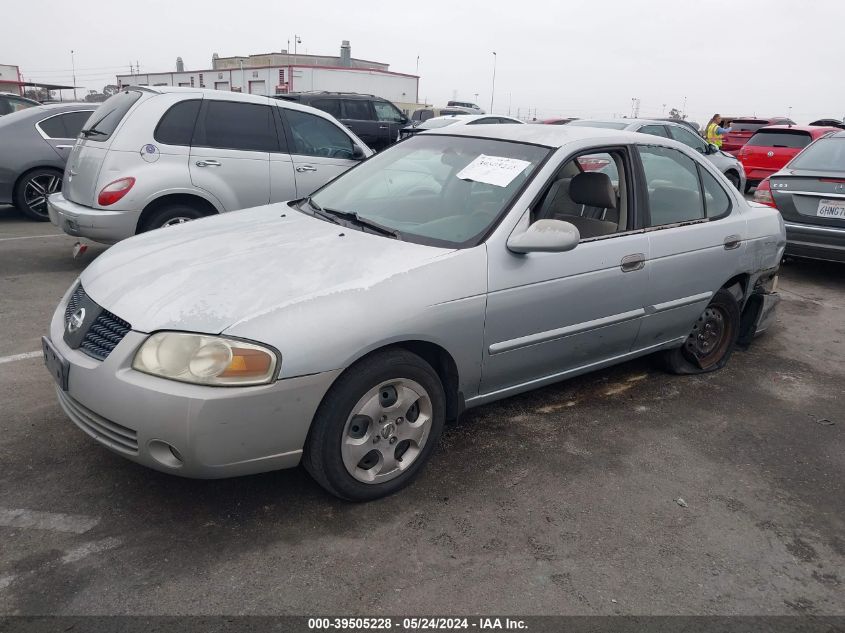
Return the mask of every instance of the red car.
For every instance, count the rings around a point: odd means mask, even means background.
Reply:
[[[841,130],[835,127],[782,125],[773,125],[759,128],[738,153],[737,156],[743,165],[746,175],[746,191],[781,169],[804,148],[818,138]]]
[[[738,152],[753,135],[759,129],[765,126],[780,124],[795,124],[795,122],[785,117],[758,118],[754,117],[743,117],[731,118],[725,117],[722,126],[731,128],[731,132],[723,135],[722,140],[723,141],[721,149],[736,156]]]
[[[532,123],[536,123],[552,125],[564,125],[569,123],[574,120],[577,120],[577,117],[569,117],[565,118],[549,118],[541,120],[532,121]]]

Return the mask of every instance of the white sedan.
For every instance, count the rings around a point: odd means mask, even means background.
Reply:
[[[431,118],[414,127],[405,128],[400,131],[400,135],[402,138],[414,135],[423,131],[441,128],[448,126],[483,125],[484,124],[526,124],[522,120],[507,116],[483,114],[475,115],[448,115]]]

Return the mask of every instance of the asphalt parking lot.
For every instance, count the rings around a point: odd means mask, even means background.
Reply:
[[[50,225],[24,221],[11,208],[0,208],[0,593],[1,614],[413,614],[417,613],[588,614],[844,614],[845,520],[845,266],[791,261],[781,271],[782,301],[776,326],[721,372],[700,377],[668,376],[643,359],[474,410],[446,431],[431,464],[411,488],[391,498],[364,505],[348,504],[327,495],[299,469],[223,481],[192,481],[154,472],[114,455],[85,436],[62,414],[40,356],[18,357],[37,350],[54,307],[72,280],[105,248],[93,245],[80,260],[71,258],[72,240]]]

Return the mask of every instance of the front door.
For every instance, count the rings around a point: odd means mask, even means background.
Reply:
[[[296,185],[297,197],[307,196],[357,163],[353,158],[354,152],[354,145],[351,137],[333,121],[324,117],[292,109],[284,108],[281,112],[286,122],[285,128],[292,160]]]
[[[514,231],[519,231],[535,219],[556,219],[574,223],[582,234],[581,242],[571,251],[560,253],[489,253],[489,285],[483,358],[482,394],[531,387],[531,383],[588,369],[628,354],[635,340],[644,314],[642,299],[648,288],[649,271],[647,259],[648,235],[634,230],[634,201],[630,155],[624,147],[568,160],[557,173],[535,206]],[[589,166],[604,165],[600,170],[585,169],[578,160]]]
[[[279,152],[279,140],[273,118],[271,106],[224,100],[205,99],[199,114],[190,156],[190,176],[193,184],[213,195],[227,211],[264,205],[270,201],[270,152]]]

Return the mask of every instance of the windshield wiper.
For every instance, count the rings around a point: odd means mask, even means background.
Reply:
[[[87,138],[91,136],[98,135],[107,135],[107,133],[99,130],[97,130],[92,127],[91,129],[81,130],[81,135]]]
[[[372,229],[381,234],[387,236],[397,239],[401,239],[401,232],[381,224],[373,220],[359,216],[356,212],[325,208],[320,209],[325,213],[339,217],[363,228],[364,227]]]
[[[312,208],[312,215],[319,217],[329,222],[336,224],[340,224],[339,220],[335,217],[323,211],[322,207],[313,201],[312,197],[310,195],[304,198],[300,201],[306,203]],[[302,211],[302,203],[299,207]]]

